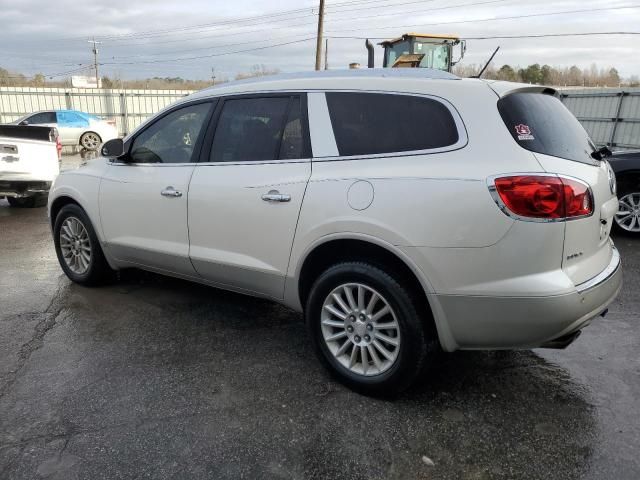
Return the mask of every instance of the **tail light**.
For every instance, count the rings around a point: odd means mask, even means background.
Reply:
[[[495,190],[503,204],[510,212],[518,216],[536,219],[549,220],[560,220],[591,215],[593,211],[593,198],[589,186],[577,180],[556,176],[528,175],[518,175],[497,178],[494,180]]]
[[[56,148],[58,156],[58,159],[60,162],[61,158],[62,147],[59,136],[57,136],[56,139]]]

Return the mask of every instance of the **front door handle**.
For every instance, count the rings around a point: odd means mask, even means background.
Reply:
[[[276,190],[272,190],[267,193],[262,195],[262,200],[269,202],[288,202],[291,200],[291,196],[288,194],[282,194]]]
[[[182,196],[182,192],[174,189],[174,187],[170,186],[167,187],[161,191],[161,195],[167,197],[180,197]]]

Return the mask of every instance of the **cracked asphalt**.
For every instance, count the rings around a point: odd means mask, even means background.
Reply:
[[[119,282],[100,288],[85,288],[69,283],[57,264],[44,209],[11,209],[4,200],[0,201],[0,479],[207,479],[211,478],[514,479],[640,479],[640,240],[620,235],[614,238],[623,258],[625,285],[606,318],[596,320],[573,345],[563,351],[469,352],[442,355],[424,382],[393,401],[372,399],[355,394],[333,381],[315,359],[300,315],[269,302],[141,272],[125,272]]]

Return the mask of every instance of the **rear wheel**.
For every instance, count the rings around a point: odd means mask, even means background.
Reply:
[[[97,133],[93,132],[85,132],[80,138],[80,145],[85,149],[93,151],[98,149],[102,142],[101,137]]]
[[[621,230],[636,235],[640,235],[640,179],[635,179],[635,181],[626,181],[620,182],[618,195],[619,201],[619,209],[615,216],[615,220],[616,226]]]
[[[87,285],[94,285],[102,283],[112,278],[113,271],[107,263],[94,230],[88,217],[82,208],[73,203],[62,208],[56,218],[54,226],[54,240],[57,257],[64,272],[74,282]]]
[[[430,353],[435,352],[437,343],[431,336],[427,327],[431,319],[423,312],[411,291],[386,272],[374,265],[358,262],[344,262],[331,267],[321,274],[313,286],[306,304],[305,315],[311,337],[320,359],[339,380],[355,390],[372,395],[389,395],[405,389],[417,379],[427,362]]]

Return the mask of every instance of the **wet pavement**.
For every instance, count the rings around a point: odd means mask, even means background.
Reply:
[[[443,355],[423,383],[392,401],[362,397],[334,382],[314,358],[300,315],[273,303],[142,272],[125,272],[119,282],[102,288],[84,288],[70,283],[59,270],[44,209],[13,209],[0,200],[0,479],[228,478],[503,479],[638,479],[640,470],[640,239],[615,236],[624,264],[624,288],[606,318],[595,321],[567,351],[538,350],[519,352],[464,352]]]

